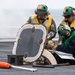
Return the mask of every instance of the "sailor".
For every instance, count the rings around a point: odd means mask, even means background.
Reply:
[[[71,7],[72,6],[68,6],[64,8],[63,13],[63,17],[64,17],[61,22],[58,28],[59,29],[61,25],[68,25],[71,29],[75,29],[75,8]],[[59,36],[59,44],[61,42],[62,38],[63,37]]]
[[[40,4],[39,6],[38,4],[36,11],[35,9],[35,14],[30,17],[29,18],[27,22],[28,23],[37,24],[41,24],[45,26],[48,32],[48,37],[46,38],[50,40],[55,37],[56,33],[56,26],[55,22],[50,14],[48,10],[48,7],[46,5]]]
[[[71,28],[69,26],[65,25],[61,27],[58,31],[59,35],[63,36],[62,43],[59,45],[54,45],[52,44],[54,46],[50,46],[51,45],[50,43],[52,42],[49,42],[50,45],[49,45],[53,50],[61,51],[64,52],[68,53],[73,54],[74,58],[75,56],[75,29],[71,30]]]
[[[64,22],[66,26],[67,25],[71,28],[75,28],[74,22],[75,24],[75,17],[74,19],[75,15],[75,8],[71,7],[72,6],[68,6],[64,8],[63,13],[64,18],[63,19],[61,23],[59,24],[64,24]]]

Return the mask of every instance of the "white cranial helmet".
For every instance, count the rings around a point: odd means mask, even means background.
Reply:
[[[68,25],[64,25],[65,29],[66,30],[67,30],[71,31],[70,27]]]
[[[65,30],[63,29],[71,31],[70,27],[64,23],[65,24],[61,24],[58,28],[58,29],[63,30]]]

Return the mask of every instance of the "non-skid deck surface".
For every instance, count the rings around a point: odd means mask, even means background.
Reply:
[[[59,67],[51,68],[37,68],[37,71],[35,72],[26,71],[17,69],[0,69],[0,75],[75,75],[75,66],[57,66]],[[13,45],[12,41],[11,43],[0,43],[0,61],[7,61],[7,56],[9,54],[11,54],[13,46]],[[28,67],[33,67],[30,65],[23,65],[21,66]],[[5,57],[6,59],[4,59]]]

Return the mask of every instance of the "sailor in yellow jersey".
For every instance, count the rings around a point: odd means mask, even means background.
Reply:
[[[64,8],[63,14],[64,18],[63,18],[61,23],[60,24],[58,28],[58,32],[59,30],[59,28],[63,26],[61,25],[68,25],[71,29],[75,29],[75,9],[73,7],[69,6],[68,6]],[[59,40],[61,43],[62,38],[63,37],[59,36]]]
[[[35,14],[30,17],[27,22],[28,23],[37,24],[41,24],[45,26],[48,31],[48,35],[47,39],[51,40],[51,39],[55,37],[56,33],[56,25],[52,17],[48,11],[48,7],[45,5],[40,4],[39,6],[38,4],[36,11],[35,9]]]

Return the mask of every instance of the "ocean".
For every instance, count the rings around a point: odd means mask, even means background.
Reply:
[[[29,17],[34,14],[34,9],[24,9],[26,10],[22,9],[4,9],[0,10],[0,38],[16,38],[16,35],[19,29],[22,25],[26,23]],[[63,10],[61,9],[50,9],[49,11],[51,15],[55,21],[56,25],[56,27],[58,27],[60,22],[62,18],[62,16]],[[59,35],[55,36],[58,37],[58,36]]]

